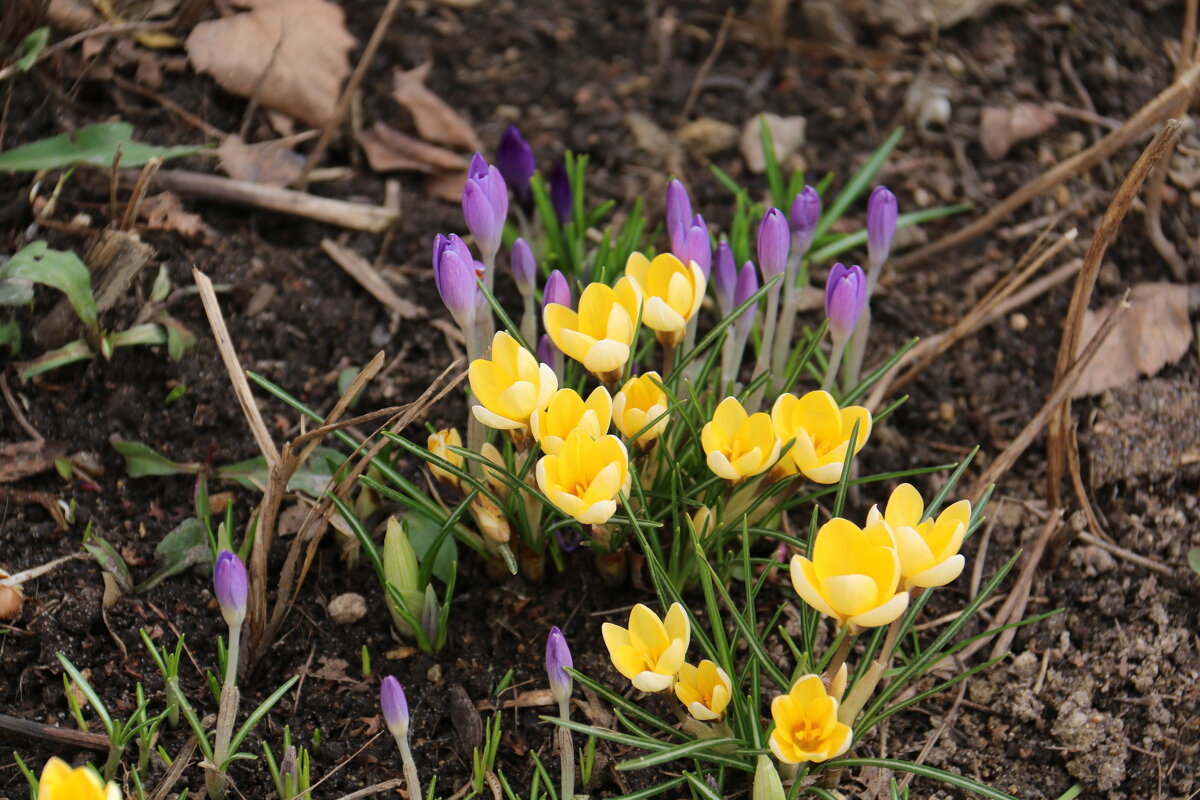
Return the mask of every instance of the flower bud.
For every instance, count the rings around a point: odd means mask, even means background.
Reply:
[[[733,299],[738,276],[737,268],[732,249],[727,241],[723,240],[717,245],[712,274],[712,282],[721,316],[725,317],[732,313],[735,306]]]
[[[895,195],[881,184],[873,190],[868,200],[867,221],[868,247],[869,257],[872,269],[876,269],[887,260],[897,224],[897,201]]]
[[[540,338],[537,346],[536,353],[539,362],[554,365],[555,363],[555,349],[553,343],[548,334],[543,334]]]
[[[425,595],[420,586],[418,562],[404,526],[393,517],[388,519],[385,536],[383,557],[385,578],[397,591],[404,605],[404,610],[419,622],[423,616]],[[387,597],[389,612],[398,631],[409,637],[416,637],[416,631],[400,613],[392,596],[389,592]]]
[[[733,302],[733,309],[739,307],[758,291],[759,287],[758,277],[753,262],[747,261],[738,275]],[[748,335],[753,324],[758,304],[756,303],[745,310],[739,319],[734,322],[736,333],[743,338]]]
[[[470,505],[471,514],[480,532],[488,539],[498,544],[505,544],[511,540],[511,528],[507,518],[502,509],[488,498],[482,495],[477,495]]]
[[[693,262],[698,265],[706,280],[711,270],[713,253],[710,236],[704,218],[697,213],[684,232],[678,248],[673,247],[673,252],[685,265]]]
[[[228,550],[222,550],[218,555],[215,563],[213,575],[215,593],[224,619],[231,629],[239,629],[245,619],[248,589],[248,577],[244,564],[236,554]]]
[[[693,219],[692,205],[687,190],[679,180],[675,179],[668,184],[666,193],[665,208],[666,224],[673,252],[682,249],[683,242],[688,228]]]
[[[573,209],[573,196],[569,178],[563,161],[557,161],[551,172],[549,182],[549,192],[551,204],[560,224],[564,225],[570,221]]]
[[[781,211],[772,207],[764,215],[760,224],[757,242],[757,252],[764,283],[784,272],[790,248],[790,231],[787,220]]]
[[[461,454],[450,451],[449,447],[462,447],[462,439],[456,428],[447,428],[430,435],[427,440],[427,448],[429,452],[450,463],[461,470],[464,464],[464,458]],[[429,462],[429,471],[439,482],[452,487],[461,488],[460,480],[458,476],[438,465]]]
[[[780,776],[771,759],[765,755],[758,755],[756,763],[756,768],[752,791],[752,800],[784,800],[785,794]]]
[[[393,676],[386,676],[382,682],[380,696],[381,707],[386,726],[396,739],[407,739],[408,735],[410,718],[406,697],[400,682]]]
[[[504,179],[497,168],[488,164],[481,154],[475,153],[468,171],[468,178],[463,188],[462,205],[465,221],[474,238],[486,263],[492,263],[500,245],[508,209],[508,195]]]
[[[511,261],[513,276],[519,292],[522,297],[528,297],[534,293],[536,284],[537,263],[529,244],[522,238],[518,238],[513,242]]]
[[[792,237],[792,250],[801,257],[807,252],[812,243],[816,227],[819,221],[822,206],[820,197],[815,188],[807,184],[802,191],[794,197],[789,214],[789,221]]]
[[[466,332],[474,327],[479,300],[483,297],[476,283],[477,272],[474,259],[467,245],[455,233],[447,237],[439,234],[435,237],[433,249],[433,265],[435,284],[443,301],[458,325]]]
[[[530,197],[530,180],[536,168],[536,162],[532,149],[515,125],[509,125],[502,134],[499,140],[496,153],[496,165],[506,184],[513,189],[519,203],[527,207]]]
[[[853,331],[866,303],[867,281],[862,269],[856,265],[849,268],[838,262],[831,270],[826,284],[825,307],[831,334],[835,341],[846,341]]]
[[[571,676],[565,672],[565,668],[569,668],[573,666],[572,656],[565,638],[560,629],[556,626],[551,628],[547,641],[545,657],[545,663],[552,694],[560,705],[567,703],[571,695],[573,682]]]
[[[543,312],[547,305],[554,304],[561,305],[569,308],[573,308],[573,300],[569,284],[562,272],[556,269],[551,272],[547,279],[543,292]]]

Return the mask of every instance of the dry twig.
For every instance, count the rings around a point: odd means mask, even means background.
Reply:
[[[349,248],[345,247],[326,237],[321,243],[322,248],[328,256],[353,278],[376,299],[404,319],[416,319],[427,315],[427,310],[399,296],[372,265],[365,259]]]

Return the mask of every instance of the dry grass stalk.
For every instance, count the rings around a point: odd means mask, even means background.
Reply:
[[[1052,189],[1066,180],[1104,161],[1156,124],[1168,116],[1180,101],[1190,97],[1200,80],[1200,63],[1193,63],[1170,85],[1125,121],[1121,128],[1113,131],[1090,147],[1059,163],[1015,191],[981,217],[968,225],[895,260],[894,268],[900,270],[912,268],[945,251],[962,246],[988,232],[1014,212],[1036,197]]]
[[[129,231],[136,221],[138,212],[154,177],[161,167],[162,159],[152,156],[145,164],[138,178],[130,197],[127,202],[125,211],[119,227],[123,231]]]
[[[370,263],[349,248],[345,247],[330,239],[326,238],[321,241],[321,247],[328,256],[353,278],[376,299],[404,319],[416,319],[427,315],[427,310],[416,304],[399,296]]]
[[[1135,163],[1111,202],[1094,235],[1080,271],[1064,323],[1064,331],[1057,358],[1054,385],[1057,390],[1064,382],[1078,352],[1085,314],[1097,279],[1104,254],[1113,240],[1134,199],[1154,166],[1171,147],[1181,127],[1179,120],[1168,120]],[[1050,508],[1060,506],[1059,489],[1067,458],[1066,447],[1069,440],[1071,402],[1069,393],[1056,409],[1048,432],[1047,455],[1047,497]]]

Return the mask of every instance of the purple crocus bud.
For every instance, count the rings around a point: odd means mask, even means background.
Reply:
[[[563,162],[559,161],[554,166],[551,172],[549,182],[549,192],[551,204],[560,224],[565,225],[572,218],[573,204],[573,197],[569,179]]]
[[[230,550],[222,550],[216,558],[213,575],[215,593],[223,616],[230,629],[239,629],[245,619],[248,589],[248,578],[245,566],[239,557]]]
[[[679,180],[673,179],[668,185],[666,193],[665,208],[666,224],[673,252],[677,254],[683,247],[684,238],[688,228],[693,219],[692,205],[687,190]]]
[[[446,237],[439,234],[434,238],[433,261],[435,284],[443,301],[461,329],[466,330],[473,328],[481,294],[476,284],[477,264],[465,242],[455,234]]]
[[[717,246],[712,275],[712,281],[717,301],[722,317],[728,316],[736,306],[733,301],[738,277],[738,273],[732,249],[727,241],[723,240]]]
[[[504,178],[496,167],[488,164],[481,154],[475,153],[468,171],[468,179],[463,188],[462,205],[465,221],[475,239],[485,263],[492,263],[500,246],[508,210],[508,196]]]
[[[520,204],[527,207],[530,197],[529,182],[536,168],[536,161],[532,150],[515,125],[509,125],[500,136],[496,153],[496,165],[508,186],[513,189]]]
[[[735,309],[747,301],[759,288],[758,276],[753,262],[747,261],[743,266],[739,274],[735,288],[733,302],[733,308]],[[748,335],[753,324],[757,309],[757,302],[745,310],[739,319],[734,323],[737,334],[743,338]]]
[[[802,191],[796,195],[792,203],[789,214],[789,222],[792,234],[792,245],[793,251],[803,256],[812,244],[816,226],[819,221],[822,206],[820,197],[815,188],[807,184]]]
[[[574,305],[569,284],[562,272],[556,269],[551,272],[546,282],[543,293],[543,311],[548,304],[557,304],[570,308]]]
[[[882,184],[873,190],[868,201],[867,221],[868,251],[872,269],[877,269],[887,260],[897,224],[897,201],[895,195]]]
[[[539,362],[553,366],[555,362],[555,357],[556,349],[548,334],[543,334],[540,338],[536,350],[536,355]]]
[[[700,214],[696,214],[684,232],[680,247],[673,251],[676,256],[686,264],[694,261],[700,268],[707,281],[711,270],[712,262],[712,248],[711,241],[707,227],[703,218]]]
[[[382,682],[380,695],[381,707],[385,722],[393,736],[398,739],[407,739],[410,719],[406,697],[402,687],[398,680],[392,676],[386,676]]]
[[[523,238],[517,238],[513,244],[511,256],[512,271],[518,290],[522,297],[530,297],[535,290],[537,263],[531,248]]]
[[[771,208],[764,215],[760,224],[757,242],[757,252],[764,283],[785,271],[790,246],[790,231],[787,220],[783,213],[775,208]]]
[[[547,640],[545,662],[552,694],[561,706],[568,702],[572,691],[572,677],[565,672],[565,668],[573,667],[572,655],[565,638],[560,629],[556,626],[551,628]]]
[[[566,528],[561,527],[555,528],[555,536],[560,549],[565,552],[570,553],[578,549],[583,540],[583,535],[579,528],[575,526],[571,526]]]
[[[835,341],[845,342],[853,331],[865,305],[867,297],[866,278],[861,267],[856,265],[849,268],[838,262],[833,267],[826,282],[825,307],[831,333]]]

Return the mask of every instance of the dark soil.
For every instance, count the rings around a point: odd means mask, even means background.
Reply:
[[[968,682],[964,697],[934,697],[855,750],[911,759],[940,730],[925,760],[1027,798],[1056,798],[1078,781],[1088,797],[1185,798],[1200,788],[1195,766],[1200,740],[1200,580],[1184,567],[1187,548],[1200,545],[1195,424],[1200,366],[1194,350],[1150,381],[1075,404],[1089,490],[1114,544],[1167,568],[1165,573],[1073,538],[1083,526],[1071,524],[1038,569],[1027,613],[1064,612],[1016,633],[1009,660]],[[813,175],[851,173],[897,124],[909,129],[881,176],[908,209],[969,199],[984,209],[1103,132],[1063,115],[1050,131],[990,162],[976,143],[980,107],[1025,100],[1083,106],[1067,63],[1102,116],[1123,120],[1170,82],[1174,67],[1166,53],[1182,27],[1182,5],[1148,2],[1048,3],[992,10],[934,38],[898,36],[866,2],[849,4],[861,23],[854,46],[842,44],[795,8],[778,51],[770,52],[760,4],[736,4],[729,38],[692,113],[738,125],[760,111],[806,115],[809,135],[799,154]],[[540,585],[491,578],[480,563],[463,564],[448,647],[436,656],[414,654],[396,639],[368,565],[346,570],[333,543],[326,544],[281,637],[243,688],[246,702],[263,698],[291,674],[305,676],[261,730],[276,749],[284,723],[304,743],[322,733],[312,772],[330,798],[401,774],[394,747],[380,731],[377,675],[395,673],[409,691],[417,761],[447,797],[470,775],[469,714],[451,712],[458,686],[475,703],[487,700],[510,668],[514,692],[543,688],[542,650],[549,625],[564,627],[582,671],[611,678],[598,627],[646,593],[605,588],[581,553]],[[390,99],[392,69],[434,60],[429,86],[469,118],[490,148],[507,122],[518,121],[545,169],[565,148],[591,155],[590,197],[645,198],[656,220],[668,174],[659,158],[636,149],[624,116],[635,110],[672,129],[701,62],[711,50],[726,5],[504,0],[465,11],[421,1],[402,11],[363,84],[363,118],[410,130],[408,116]],[[402,219],[393,235],[382,239],[264,212],[186,201],[212,231],[204,242],[161,231],[144,232],[178,288],[190,286],[193,266],[223,285],[222,305],[241,361],[322,412],[337,398],[336,374],[385,350],[390,364],[366,391],[358,411],[402,403],[418,396],[449,362],[446,338],[426,321],[398,322],[321,252],[320,239],[334,237],[382,266],[404,296],[445,318],[426,265],[431,237],[463,228],[458,207],[428,197],[421,181],[404,174]],[[120,549],[138,580],[152,574],[155,545],[194,510],[192,478],[128,479],[109,437],[141,441],[179,460],[221,465],[257,455],[195,295],[180,291],[168,310],[197,335],[197,348],[176,364],[159,348],[120,349],[112,360],[66,367],[22,386],[10,366],[4,372],[33,427],[71,452],[93,453],[104,474],[64,484],[51,470],[0,487],[47,493],[76,505],[76,523],[60,531],[44,508],[8,498],[0,515],[0,566],[14,573],[78,551],[86,523]],[[103,582],[95,562],[81,558],[27,585],[24,611],[0,630],[0,713],[70,727],[56,651],[82,668],[117,715],[128,714],[139,679],[158,702],[162,685],[137,636],[140,627],[165,644],[186,633],[184,684],[194,701],[209,700],[200,670],[213,667],[220,620],[207,575],[186,573],[102,611]],[[951,351],[905,390],[912,396],[863,450],[863,470],[880,471],[956,460],[978,443],[982,454],[964,478],[970,482],[1039,409],[1050,388],[1070,282],[1021,309],[1028,326],[1000,321]],[[911,272],[885,274],[875,312],[878,351],[952,324],[1023,254],[1038,229],[1019,225],[1069,207],[1080,256],[1113,190],[1138,154],[1134,147],[1026,207],[1007,227]],[[109,70],[133,79],[133,49],[111,46],[89,63],[71,50],[4,84],[3,148],[118,116],[133,122],[141,139],[163,144],[202,143],[205,136],[151,101],[108,82]],[[1037,534],[1045,514],[1044,446],[1040,438],[996,487],[986,562],[989,570]],[[1134,212],[1109,254],[1093,306],[1116,298],[1133,282],[1172,280]],[[506,710],[498,764],[515,785],[528,786],[531,750],[552,759],[546,707]],[[247,105],[186,69],[167,74],[161,93],[223,131],[238,130]],[[26,796],[12,753],[37,766],[52,754],[78,761],[81,751],[0,732],[0,799]],[[28,176],[0,175],[0,253],[18,249],[31,222]],[[87,213],[98,228],[107,222],[108,176],[83,169],[67,185],[55,220]],[[954,113],[948,128],[920,132],[903,103],[914,77],[944,87]],[[1169,185],[1163,226],[1198,277],[1196,200]],[[329,196],[381,202],[384,179],[367,170],[360,153],[339,144],[326,161],[357,166],[352,177],[315,187]],[[723,225],[731,214],[728,196],[703,163],[687,162],[685,177],[707,218]],[[647,777],[608,769],[620,750],[602,747],[593,794],[606,797],[643,786]],[[331,625],[325,606],[348,590],[363,593],[371,611],[352,626]],[[110,330],[129,326],[143,305],[156,269],[148,269],[133,292],[102,320]],[[299,431],[296,414],[274,399],[259,402],[279,442]],[[266,769],[243,761],[232,774],[243,797],[267,794]],[[377,3],[345,0],[349,25],[361,43],[371,34]],[[433,425],[460,424],[466,406],[456,394],[427,416]],[[761,190],[734,149],[713,162]],[[53,246],[82,251],[87,243],[71,231],[45,230]],[[39,292],[37,308],[17,315],[26,333],[55,298]],[[5,406],[0,442],[29,439]],[[242,525],[258,495],[235,489],[237,519]],[[966,596],[965,577],[934,612],[951,611]],[[249,126],[252,141],[273,137],[260,111]],[[917,781],[913,796],[952,796],[945,788]],[[879,796],[879,777],[865,771],[860,796]],[[928,224],[919,237],[933,239],[962,221]],[[187,737],[165,730],[161,743],[175,754]],[[366,645],[376,674],[364,680],[358,664]],[[188,391],[171,406],[163,401],[179,383]],[[186,166],[210,171],[212,161],[194,156]]]

